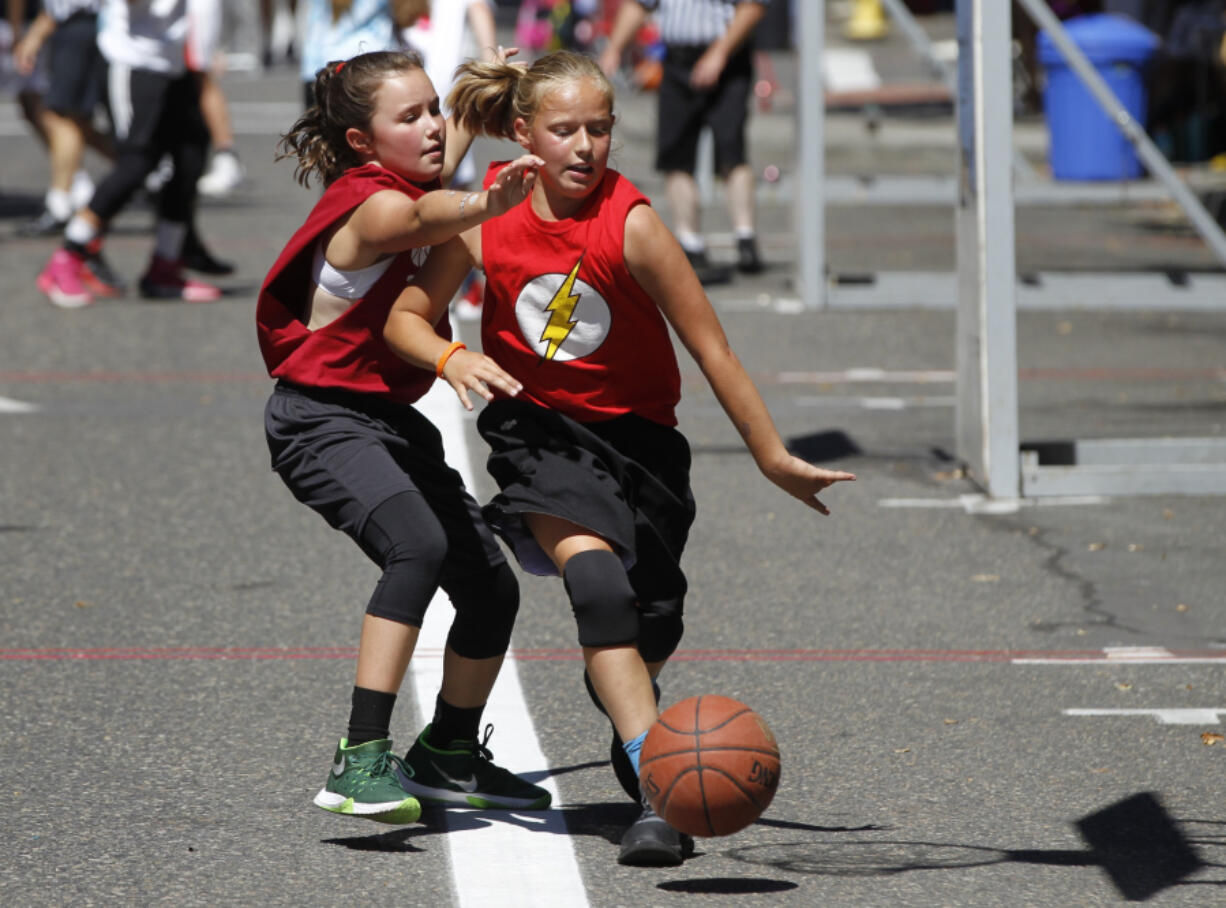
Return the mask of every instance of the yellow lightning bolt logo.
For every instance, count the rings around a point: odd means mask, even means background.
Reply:
[[[560,347],[572,331],[576,322],[573,318],[574,310],[580,298],[573,290],[577,274],[582,262],[581,257],[570,272],[545,308],[551,314],[549,320],[541,334],[540,341],[549,343],[542,358],[552,360]]]

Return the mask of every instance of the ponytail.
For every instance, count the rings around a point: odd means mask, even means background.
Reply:
[[[514,140],[514,123],[519,117],[530,123],[537,112],[546,94],[559,84],[582,80],[591,80],[597,83],[605,94],[612,112],[614,92],[611,82],[592,58],[570,51],[558,51],[541,57],[528,67],[503,63],[467,62],[456,69],[456,81],[446,101],[457,122],[472,133]]]

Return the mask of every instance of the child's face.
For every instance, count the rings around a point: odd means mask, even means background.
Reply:
[[[375,95],[375,107],[369,129],[364,133],[369,142],[367,154],[370,160],[410,180],[419,182],[431,180],[439,176],[443,168],[446,131],[445,120],[439,110],[439,99],[429,79],[421,69],[415,69],[385,80]]]
[[[546,94],[531,123],[526,125],[522,119],[516,122],[517,139],[524,148],[546,161],[539,174],[546,184],[570,198],[583,198],[600,185],[607,167],[614,121],[607,96],[598,82],[590,78],[558,85]]]

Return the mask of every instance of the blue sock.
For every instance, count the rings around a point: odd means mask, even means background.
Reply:
[[[640,752],[647,735],[646,731],[629,741],[623,743],[623,748],[630,760],[636,776],[639,771]]]

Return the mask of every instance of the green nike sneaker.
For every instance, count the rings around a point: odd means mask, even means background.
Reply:
[[[395,771],[403,789],[425,803],[500,809],[545,809],[551,804],[551,794],[546,790],[523,780],[492,762],[492,752],[486,747],[494,726],[487,724],[482,742],[467,740],[452,741],[449,749],[438,749],[426,742],[430,727],[426,727]]]
[[[380,739],[349,747],[343,737],[338,744],[326,784],[313,799],[317,806],[334,813],[355,816],[391,824],[409,824],[418,820],[421,813],[421,804],[401,787],[396,772],[401,762],[399,757],[393,753],[391,739]]]

